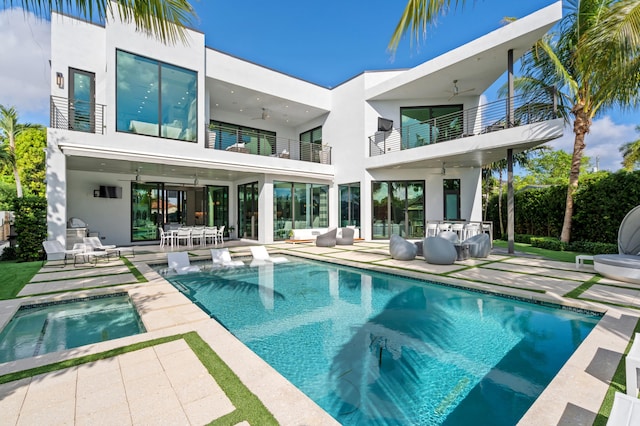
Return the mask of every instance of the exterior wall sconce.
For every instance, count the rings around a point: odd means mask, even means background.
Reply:
[[[64,77],[62,73],[58,72],[56,74],[56,83],[59,88],[62,89],[64,88]]]

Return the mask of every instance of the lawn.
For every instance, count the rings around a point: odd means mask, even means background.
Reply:
[[[15,298],[20,291],[32,278],[38,271],[43,263],[39,261],[29,262],[4,261],[0,263],[0,300],[3,300]]]
[[[544,249],[533,247],[529,244],[519,243],[514,243],[516,253],[517,252],[522,252],[540,256],[550,260],[566,262],[575,262],[575,257],[581,253],[569,251],[557,251]],[[505,249],[507,248],[507,242],[502,240],[493,240],[494,247],[497,247]]]

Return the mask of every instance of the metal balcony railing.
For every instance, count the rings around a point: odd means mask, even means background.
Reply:
[[[436,143],[440,143],[480,134],[488,133],[529,124],[551,120],[558,117],[556,104],[552,95],[544,93],[534,99],[530,96],[525,97],[521,96],[513,97],[510,104],[508,98],[466,110],[459,111],[422,122],[416,123],[387,131],[380,131],[369,137],[369,156],[376,156],[391,152],[415,148]]]
[[[73,101],[66,98],[50,96],[50,128],[64,129],[99,134],[104,134],[105,125],[104,121],[105,109],[105,105],[99,104],[93,102],[77,101]]]
[[[316,143],[295,140],[222,126],[213,125],[208,127],[206,132],[207,136],[206,147],[212,149],[249,154],[274,157],[325,164],[331,164],[331,147]]]

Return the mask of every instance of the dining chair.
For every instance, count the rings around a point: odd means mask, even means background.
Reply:
[[[184,240],[186,245],[189,247],[193,246],[192,245],[191,236],[191,229],[187,228],[179,228],[175,236],[175,242],[179,247],[181,242],[179,241]]]
[[[216,240],[220,242],[220,244],[223,244],[224,242],[223,237],[224,239],[224,233],[225,225],[221,226],[220,226],[217,231],[217,235]]]
[[[217,227],[215,226],[213,227],[205,227],[204,232],[204,239],[205,245],[209,243],[214,244],[216,244],[217,234]]]
[[[191,244],[194,245],[197,241],[200,246],[203,246],[205,242],[204,234],[205,230],[204,227],[193,227],[195,228],[191,230]]]

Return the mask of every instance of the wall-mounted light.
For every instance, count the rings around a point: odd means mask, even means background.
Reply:
[[[62,73],[61,72],[57,72],[56,75],[56,83],[59,88],[62,89],[64,88],[64,77]]]

